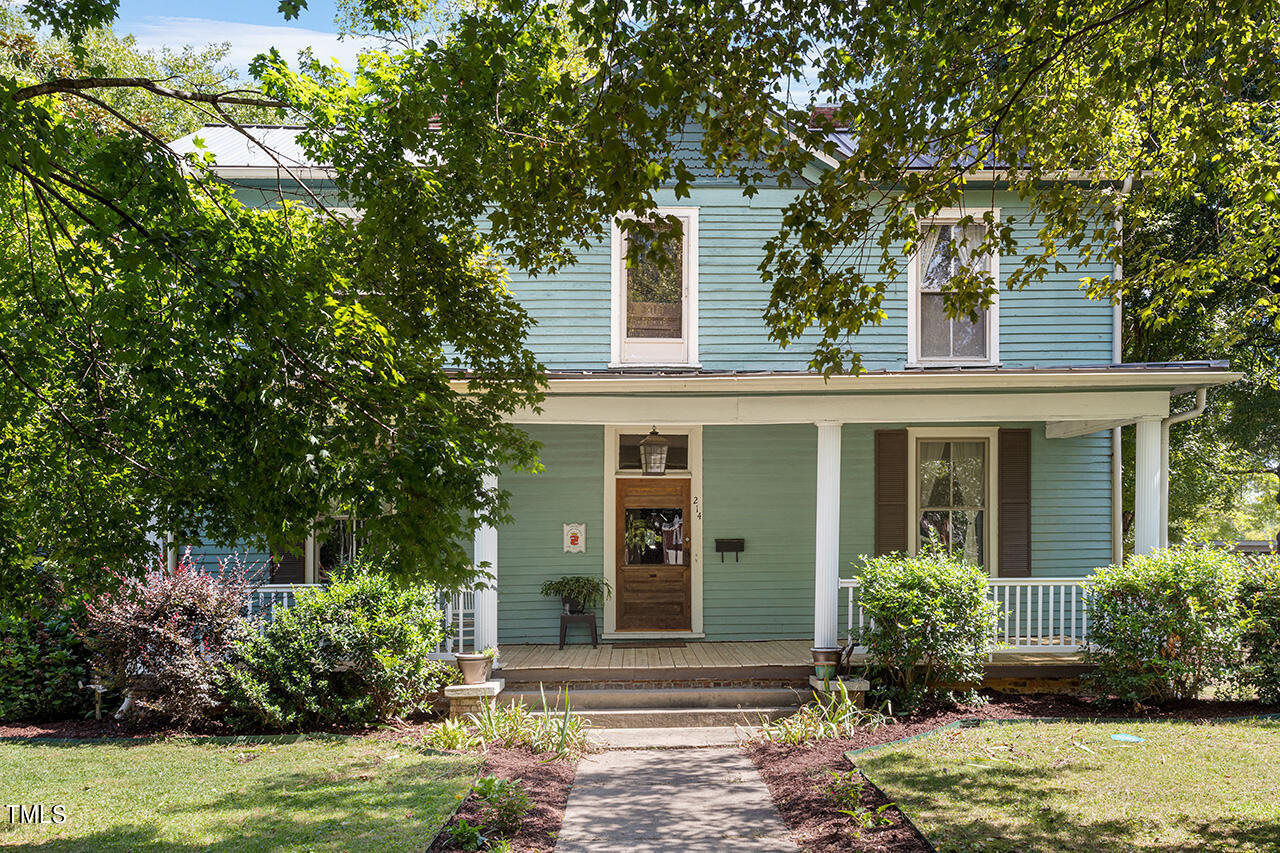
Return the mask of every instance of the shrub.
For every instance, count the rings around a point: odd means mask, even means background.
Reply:
[[[400,586],[368,562],[355,562],[332,572],[329,585],[298,590],[293,608],[275,610],[274,619],[259,633],[250,633],[238,642],[233,659],[224,669],[227,699],[240,723],[279,730],[316,727],[372,724],[426,709],[442,685],[452,680],[453,667],[429,657],[443,637],[443,625],[433,588],[426,586]]]
[[[1244,659],[1240,674],[1240,685],[1254,690],[1261,701],[1274,704],[1280,703],[1280,559],[1271,558],[1246,564],[1242,586],[1242,603],[1250,619],[1243,632]]]
[[[532,804],[520,780],[507,780],[487,775],[477,780],[472,790],[477,802],[481,824],[507,836],[513,835],[519,828],[521,822],[532,808]]]
[[[863,559],[860,594],[863,609],[874,625],[863,630],[868,660],[900,708],[909,709],[925,697],[949,696],[947,686],[980,683],[995,625],[996,608],[987,595],[988,572],[936,548],[927,548],[920,556],[890,555]]]
[[[242,576],[224,577],[200,572],[186,553],[172,574],[157,568],[141,578],[123,578],[117,588],[94,599],[86,608],[87,642],[93,654],[93,665],[104,686],[132,695],[139,708],[183,725],[205,720],[218,705],[217,677],[221,663],[227,656],[234,641],[245,633],[240,614],[247,602],[247,586]]]
[[[1207,685],[1226,682],[1233,676],[1239,661],[1239,643],[1245,615],[1239,596],[1242,571],[1236,559],[1227,552],[1179,547],[1132,557],[1122,565],[1099,569],[1086,587],[1085,600],[1089,618],[1087,662],[1097,666],[1085,680],[1098,693],[1134,702],[1159,702],[1193,698]]]
[[[0,614],[0,722],[31,719],[63,718],[80,714],[91,704],[92,694],[78,685],[90,683],[89,653],[78,633],[75,622],[83,616],[83,603],[62,604],[49,601],[22,614]]]

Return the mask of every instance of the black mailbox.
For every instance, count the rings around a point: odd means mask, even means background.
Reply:
[[[735,553],[735,562],[739,561],[737,556],[745,550],[745,539],[741,538],[725,539],[716,538],[715,541],[715,551],[721,555],[721,561],[724,562],[724,554],[729,553]]]

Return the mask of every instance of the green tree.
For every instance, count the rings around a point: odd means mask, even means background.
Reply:
[[[422,184],[380,186],[363,219],[342,215],[333,192],[263,208],[247,207],[196,158],[180,161],[164,145],[170,136],[213,118],[236,125],[247,114],[284,116],[285,104],[249,90],[218,68],[219,51],[148,56],[99,28],[114,15],[114,4],[85,1],[67,4],[29,3],[20,12],[53,33],[41,38],[10,13],[4,20],[5,62],[0,69],[0,405],[8,415],[0,436],[6,598],[33,595],[34,581],[54,571],[49,583],[102,577],[101,566],[138,568],[155,552],[146,537],[164,529],[188,540],[293,543],[329,511],[364,518],[366,547],[393,571],[455,584],[473,575],[461,542],[477,522],[505,519],[505,497],[483,485],[484,473],[536,464],[535,446],[505,419],[540,396],[541,368],[522,343],[530,321],[505,288],[505,273],[473,228],[450,228],[421,207]]]

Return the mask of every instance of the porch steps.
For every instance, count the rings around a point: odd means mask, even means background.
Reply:
[[[569,692],[570,707],[598,728],[669,728],[743,725],[758,725],[762,718],[773,720],[794,712],[806,698],[806,692],[788,688],[735,687],[688,688],[576,689]],[[543,695],[538,690],[525,688],[504,692],[500,698],[503,703],[515,701],[541,714]],[[548,708],[563,711],[564,692],[549,684],[545,693]]]

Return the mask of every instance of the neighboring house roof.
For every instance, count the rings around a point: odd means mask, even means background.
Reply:
[[[203,152],[212,153],[214,166],[220,171],[244,170],[248,173],[258,171],[275,173],[282,167],[289,169],[327,170],[329,165],[312,163],[297,140],[303,128],[296,126],[270,125],[244,125],[244,131],[252,135],[252,140],[238,129],[228,125],[207,125],[199,130],[171,142],[169,148],[179,155],[192,153],[198,156]],[[198,137],[203,143],[203,148],[198,148],[194,142]],[[252,174],[230,176],[248,177]],[[309,173],[306,177],[317,177]]]

